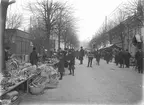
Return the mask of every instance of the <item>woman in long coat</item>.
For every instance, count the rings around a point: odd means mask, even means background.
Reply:
[[[62,80],[64,71],[64,56],[62,52],[59,54],[59,58],[58,69],[59,73],[60,71],[60,76],[59,80]]]

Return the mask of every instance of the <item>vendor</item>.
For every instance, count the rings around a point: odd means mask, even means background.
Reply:
[[[9,53],[10,47],[6,47],[4,51],[4,62],[3,63],[4,67],[2,71],[2,72],[5,77],[8,73],[6,69],[6,63],[9,59],[9,55],[11,55]]]
[[[34,46],[32,53],[30,55],[30,62],[32,65],[36,65],[37,67],[38,58],[37,51],[36,53],[36,48]]]
[[[8,61],[9,59],[9,53],[10,47],[6,47],[5,50],[5,54],[4,52],[5,56],[4,55],[5,59],[4,57],[5,61]]]

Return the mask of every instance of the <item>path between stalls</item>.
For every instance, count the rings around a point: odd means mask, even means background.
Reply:
[[[67,70],[66,69],[66,74],[63,79],[59,83],[58,87],[55,89],[51,89],[45,90],[45,94],[34,96],[36,95],[26,95],[20,105],[39,105],[54,104],[65,103],[65,104],[69,103],[74,104],[85,103],[105,104],[110,103],[114,105],[118,103],[122,104],[123,103],[130,103],[131,105],[135,102],[141,98],[141,90],[142,88],[140,87],[141,83],[141,75],[129,70],[121,70],[111,64],[107,65],[102,59],[100,67],[93,64],[94,66],[91,68],[87,68],[87,60],[85,60],[83,65],[79,65],[79,64],[78,60],[76,64],[75,76],[68,75],[69,71]]]

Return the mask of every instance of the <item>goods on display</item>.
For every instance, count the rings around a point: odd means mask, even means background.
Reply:
[[[59,62],[60,61],[56,58],[48,58],[47,62],[45,63],[51,64],[55,64]]]
[[[41,76],[46,77],[46,79],[47,77],[46,88],[53,87],[57,87],[58,83],[58,79],[59,75],[58,74],[58,70],[55,69],[51,66],[49,66],[45,64],[46,65],[41,65],[41,67],[40,68],[44,71],[41,72]]]
[[[19,62],[15,59],[11,59],[7,61],[6,64],[6,68],[8,71],[11,70],[15,70],[19,68]]]
[[[34,65],[33,67],[30,63],[21,63],[19,62],[15,59],[11,59],[6,63],[6,67],[9,75],[7,77],[3,77],[2,81],[1,82],[2,93],[0,95],[4,95],[2,94],[5,93],[5,95],[11,97],[9,98],[3,98],[0,102],[2,105],[11,105],[11,103],[19,98],[18,92],[16,91],[8,91],[10,90],[17,86],[19,86],[19,84],[23,83],[28,80],[28,79],[32,77],[32,79],[34,74],[35,75],[34,78],[29,84],[28,82],[29,91],[33,94],[39,94],[43,92],[45,88],[52,87],[56,88],[59,82],[58,79],[59,76],[58,69],[53,67],[55,66],[54,65],[58,63],[58,59],[54,58],[50,58],[52,59],[48,59],[48,61],[44,64],[40,63],[42,62],[38,63],[38,67]],[[40,75],[36,75],[39,74],[40,72]],[[16,93],[18,94],[15,94]]]

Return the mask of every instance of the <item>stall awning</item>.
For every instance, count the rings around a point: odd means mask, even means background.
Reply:
[[[114,44],[111,44],[107,46],[100,49],[99,50],[109,49],[116,48],[121,48],[119,47]]]

